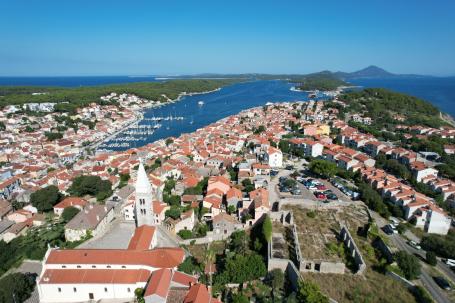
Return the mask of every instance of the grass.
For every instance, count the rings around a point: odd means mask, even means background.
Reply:
[[[188,245],[187,247],[192,256],[194,256],[199,262],[203,262],[206,254],[207,249],[207,245],[205,244],[195,244],[193,245]],[[210,249],[214,250],[215,254],[222,254],[224,251],[226,247],[226,242],[222,241],[215,241],[210,244]]]

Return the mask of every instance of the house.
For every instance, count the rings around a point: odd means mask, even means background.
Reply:
[[[113,206],[97,205],[89,204],[65,225],[65,239],[68,241],[78,241],[89,234],[95,237],[104,233],[109,223],[113,220],[114,216]]]
[[[2,198],[8,200],[12,197],[13,193],[19,190],[21,185],[21,179],[15,176],[13,177],[8,179],[0,183],[0,198]]]
[[[228,237],[235,231],[243,228],[243,225],[236,219],[232,216],[226,213],[221,213],[213,217],[213,222],[212,220],[213,228],[213,233],[216,234],[220,234],[227,238]]]
[[[283,156],[281,151],[279,149],[269,146],[266,153],[266,160],[268,161],[268,165],[272,168],[277,168],[282,167]]]
[[[412,163],[411,163],[410,167],[414,177],[415,178],[417,182],[421,182],[423,178],[430,176],[437,176],[438,172],[438,170],[426,166],[423,162],[417,161]]]
[[[220,176],[212,176],[214,177],[210,177],[208,181],[207,192],[209,192],[214,189],[219,189],[225,195],[230,188],[230,182],[226,177]]]
[[[17,223],[13,225],[5,231],[2,235],[2,239],[7,243],[8,243],[12,240],[22,235],[25,235],[31,223],[26,221],[26,222]]]
[[[172,232],[176,234],[182,230],[187,230],[192,231],[196,223],[196,218],[195,213],[193,209],[191,209],[181,214],[180,218],[176,219],[173,219],[169,217],[165,219],[164,224],[167,229]]]
[[[33,213],[29,211],[24,209],[20,209],[7,215],[7,219],[16,223],[21,223],[26,221],[32,217],[33,215]]]
[[[236,209],[241,205],[239,205],[242,200],[242,192],[238,189],[232,186],[226,194],[226,200],[228,208],[230,206],[232,206],[236,208]]]
[[[74,207],[80,210],[81,210],[86,206],[87,202],[86,200],[78,197],[67,197],[53,207],[54,211],[54,215],[61,216],[65,208],[70,207]]]
[[[3,199],[0,199],[0,221],[4,219],[13,209],[11,203]]]

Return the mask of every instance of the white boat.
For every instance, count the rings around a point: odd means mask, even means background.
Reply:
[[[200,106],[204,105],[204,102],[202,101],[198,101],[198,105]]]

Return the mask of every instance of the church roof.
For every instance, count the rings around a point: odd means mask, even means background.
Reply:
[[[143,165],[142,162],[140,162],[137,174],[137,178],[135,187],[136,191],[136,193],[150,193],[152,192],[152,188]]]

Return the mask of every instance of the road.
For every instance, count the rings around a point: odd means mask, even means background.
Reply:
[[[445,293],[445,291],[440,288],[435,282],[432,277],[428,272],[426,268],[427,264],[421,261],[420,260],[422,267],[420,278],[424,286],[428,291],[436,302],[441,303],[450,303],[450,301]],[[408,245],[402,237],[397,234],[393,234],[390,238],[398,249],[406,252],[413,255],[417,255],[425,258],[425,253],[419,250],[417,250]]]

